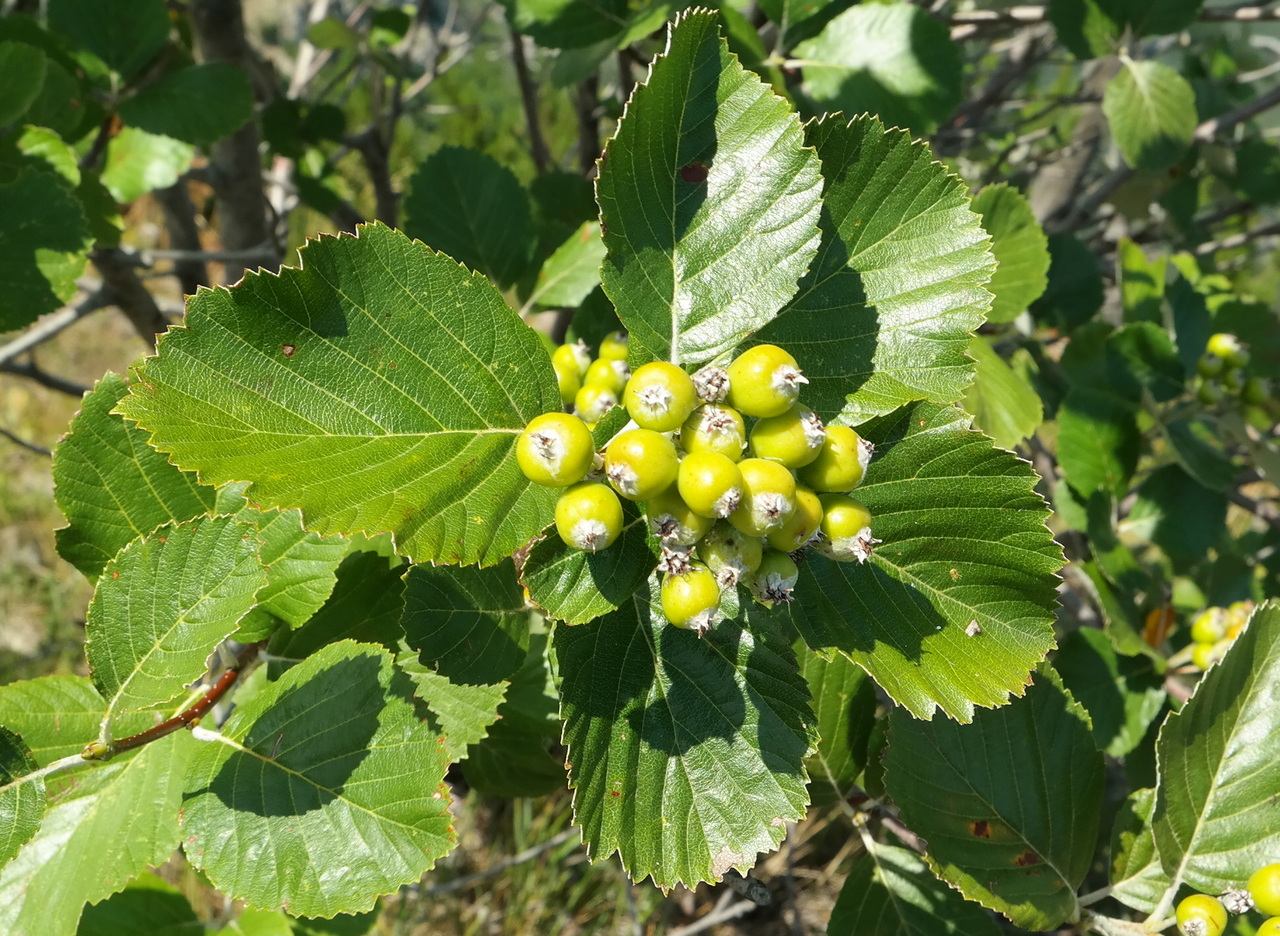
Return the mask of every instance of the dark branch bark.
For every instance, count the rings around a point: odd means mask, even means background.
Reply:
[[[550,161],[548,148],[543,136],[538,110],[537,92],[525,55],[523,36],[512,28],[511,33],[512,56],[518,82],[529,135],[530,152],[536,171],[540,174],[546,172]]]
[[[185,180],[181,180],[167,188],[157,190],[153,193],[164,214],[170,245],[174,250],[197,252],[202,248],[199,236],[194,206]],[[179,280],[182,291],[187,295],[194,294],[199,286],[209,284],[208,269],[200,259],[186,258],[176,262],[174,271]]]
[[[135,266],[128,257],[117,248],[98,247],[91,252],[90,258],[102,276],[104,285],[110,294],[111,302],[117,305],[130,321],[140,336],[150,345],[154,342],[156,334],[165,330],[170,322],[160,309],[152,295],[138,278]]]

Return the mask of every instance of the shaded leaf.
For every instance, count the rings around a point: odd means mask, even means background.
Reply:
[[[1135,61],[1125,58],[1123,69],[1107,86],[1102,103],[1112,134],[1126,161],[1135,168],[1154,171],[1166,169],[1176,163],[1187,150],[1198,122],[1194,92],[1188,81],[1172,68],[1156,61]]]
[[[1104,763],[1090,736],[1088,716],[1063,688],[1055,674],[1046,667],[1039,670],[1024,699],[998,709],[976,713],[972,724],[964,727],[948,720],[918,721],[899,708],[891,712],[885,783],[906,824],[929,842],[929,866],[968,898],[1007,915],[1016,925],[1035,930],[1054,929],[1079,910],[1075,893],[1092,863],[1103,792]]]
[[[119,3],[103,4],[95,0],[50,0],[47,7],[49,25],[69,39],[73,46],[83,48],[99,57],[123,78],[130,78],[152,59],[168,41],[170,22],[164,0],[127,0]]]
[[[1125,322],[1150,322],[1158,325],[1163,322],[1163,300],[1167,259],[1164,255],[1157,256],[1155,260],[1148,261],[1141,246],[1129,238],[1121,238],[1116,248],[1116,264]]]
[[[499,718],[498,710],[505,697],[508,683],[482,684],[461,684],[429,669],[418,660],[417,653],[410,649],[397,657],[397,666],[404,670],[415,685],[415,695],[426,704],[432,715],[430,723],[443,742],[448,761],[455,762],[466,757],[468,748],[485,738],[494,722]]]
[[[1062,641],[1053,663],[1065,686],[1089,713],[1094,741],[1098,749],[1113,757],[1122,757],[1139,744],[1164,704],[1163,676],[1155,672],[1152,661],[1145,657],[1120,657],[1105,633],[1099,630],[1084,628],[1072,632]]]
[[[1058,459],[1067,482],[1085,498],[1099,489],[1122,494],[1136,466],[1141,442],[1132,407],[1125,401],[1105,391],[1076,387],[1069,391],[1058,411]]]
[[[206,146],[235,132],[253,115],[253,92],[245,73],[232,65],[215,62],[178,69],[145,86],[133,96],[121,102],[118,113],[128,123],[149,133],[162,135],[200,146]]]
[[[1,41],[0,46],[0,85],[6,89],[5,97],[0,102],[0,127],[16,123],[39,96],[44,83],[48,60],[40,48],[21,42]]]
[[[215,740],[201,746],[188,772],[182,829],[185,855],[223,892],[258,906],[286,906],[295,914],[317,916],[368,910],[376,897],[417,879],[455,844],[448,811],[449,793],[442,780],[448,762],[442,745],[414,711],[410,681],[393,667],[391,654],[378,647],[343,640],[327,646],[289,670],[234,711]]]
[[[789,107],[727,50],[714,12],[697,11],[681,14],[670,28],[667,50],[653,62],[647,81],[636,88],[614,138],[607,144],[596,187],[607,254],[601,273],[604,288],[629,332],[632,363],[661,358],[694,367],[729,351],[751,332],[768,322],[792,295],[818,244],[817,222],[822,186],[817,155],[805,147],[799,121]]]
[[[1218,543],[1224,531],[1227,511],[1227,497],[1220,492],[1207,490],[1177,464],[1155,469],[1137,489],[1137,496],[1126,522],[1127,528],[1144,536],[1163,550],[1180,570],[1201,559],[1210,548]]]
[[[0,293],[0,331],[9,331],[23,327],[42,315],[57,309],[76,294],[76,279],[84,270],[91,238],[82,208],[64,181],[52,172],[25,170],[9,182],[0,182],[0,281],[6,285]]]
[[[250,498],[263,507],[301,508],[307,528],[320,533],[393,532],[400,552],[418,561],[493,564],[516,550],[550,521],[555,492],[528,483],[511,456],[516,439],[531,417],[560,406],[548,355],[536,334],[519,320],[488,283],[382,225],[360,227],[359,235],[314,240],[302,252],[305,266],[276,274],[250,273],[233,289],[201,290],[189,303],[186,327],[161,337],[157,356],[147,359],[118,410],[151,432],[153,444],[211,483],[251,479]]]
[[[1035,304],[1034,310],[1038,317],[1067,330],[1074,328],[1088,320],[1101,308],[1104,298],[1104,285],[1098,261],[1092,250],[1072,233],[1058,233],[1049,237],[1048,242],[1051,260],[1046,290]]]
[[[8,728],[0,726],[0,868],[7,864],[17,853],[21,847],[35,835],[40,826],[46,805],[46,791],[43,776],[28,777],[38,766],[22,739]]]
[[[815,804],[841,802],[847,797],[859,773],[867,763],[867,745],[874,722],[877,701],[874,684],[865,671],[843,655],[835,655],[829,660],[800,646],[795,648],[810,692],[819,742],[816,750],[805,762],[812,779],[810,788]]]
[[[559,246],[543,264],[533,291],[525,305],[558,306],[573,308],[578,307],[600,283],[600,267],[605,255],[605,246],[600,234],[599,222],[591,221],[584,223]]]
[[[1128,906],[1149,914],[1155,909],[1169,885],[1169,880],[1162,870],[1151,824],[1155,803],[1155,791],[1149,787],[1134,791],[1122,804],[1114,822],[1111,841],[1111,896]]]
[[[133,881],[129,886],[102,902],[86,907],[80,921],[76,936],[189,936],[194,932],[199,932],[200,922],[187,898],[178,889],[153,873],[146,872]]]

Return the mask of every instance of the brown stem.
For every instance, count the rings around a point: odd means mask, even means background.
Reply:
[[[196,252],[202,249],[195,211],[185,179],[180,179],[177,183],[166,188],[156,190],[153,194],[163,212],[169,236],[170,247],[177,250]],[[193,295],[198,287],[209,282],[208,271],[203,261],[193,258],[185,258],[176,262],[174,270],[184,294]]]
[[[578,127],[580,168],[584,175],[594,176],[596,161],[600,154],[598,118],[598,77],[593,75],[578,86],[576,105]]]
[[[526,59],[523,36],[513,28],[511,32],[512,56],[518,82],[530,140],[530,152],[537,172],[541,174],[546,172],[550,162],[549,151],[542,132],[539,115],[537,91]]]
[[[145,342],[152,345],[156,334],[165,330],[170,322],[159,308],[155,299],[137,276],[134,264],[119,248],[98,247],[91,252],[90,258],[100,273],[113,301],[133,324],[135,329]]]

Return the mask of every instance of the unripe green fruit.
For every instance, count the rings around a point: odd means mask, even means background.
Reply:
[[[823,554],[839,561],[853,561],[864,562],[870,557],[875,541],[872,536],[870,511],[861,502],[845,494],[830,493],[819,496],[824,512],[820,528],[823,535],[818,547]]]
[[[1198,613],[1193,621],[1191,629],[1191,638],[1196,643],[1212,645],[1225,637],[1227,633],[1227,623],[1225,610],[1217,607],[1210,607]]]
[[[625,361],[602,359],[590,363],[583,380],[583,384],[603,387],[607,388],[614,393],[616,397],[621,398],[630,376],[630,371]]]
[[[1202,377],[1208,379],[1219,377],[1222,373],[1226,365],[1222,358],[1215,354],[1206,351],[1197,361],[1197,373]]]
[[[767,537],[767,542],[772,549],[787,553],[797,550],[805,546],[819,530],[824,512],[818,496],[812,491],[806,488],[797,486],[795,495],[796,509],[788,520],[779,528],[770,532]]]
[[[720,596],[720,590],[713,573],[701,562],[692,562],[687,573],[665,575],[661,588],[661,601],[664,615],[672,625],[701,632],[709,629],[718,607]]]
[[[1254,872],[1249,879],[1247,887],[1259,912],[1271,917],[1280,916],[1280,863],[1274,863],[1265,866]]]
[[[700,515],[691,509],[673,486],[649,499],[646,511],[651,532],[666,544],[689,547],[696,544],[711,530],[715,523],[713,519]]]
[[[673,443],[665,436],[649,429],[635,429],[621,433],[610,442],[605,453],[605,476],[618,493],[629,500],[648,500],[673,485],[676,480],[679,460]]]
[[[1240,393],[1246,382],[1246,376],[1243,370],[1236,368],[1230,368],[1224,372],[1221,379],[1224,389],[1232,393]]]
[[[760,538],[746,535],[724,521],[716,524],[698,545],[698,554],[715,575],[721,588],[731,588],[759,568],[763,554],[763,543]]]
[[[1280,936],[1280,916],[1273,916],[1263,922],[1256,931],[1255,936]]]
[[[705,517],[720,518],[729,516],[741,503],[743,488],[742,474],[737,464],[722,454],[711,452],[695,452],[686,455],[680,462],[677,478],[677,484],[681,498],[695,512]]]
[[[1271,384],[1266,378],[1256,377],[1250,377],[1246,381],[1241,391],[1241,398],[1246,404],[1254,406],[1265,406],[1271,399]]]
[[[795,510],[795,479],[789,470],[778,462],[757,457],[742,460],[738,466],[743,476],[743,495],[741,506],[728,517],[731,524],[743,533],[754,536],[764,536],[783,525]]]
[[[1217,333],[1210,336],[1207,343],[1207,351],[1217,356],[1223,360],[1227,368],[1241,368],[1246,367],[1250,359],[1248,350],[1235,335],[1227,333]]]
[[[629,349],[629,337],[626,331],[615,331],[605,337],[600,345],[599,358],[607,360],[618,360],[623,361],[627,360]]]
[[[559,391],[562,402],[567,405],[574,403],[577,394],[582,386],[581,378],[574,365],[565,365],[553,358],[553,368],[555,372]]]
[[[580,380],[584,377],[591,360],[590,352],[585,343],[580,341],[575,343],[562,345],[556,348],[552,355],[553,365],[557,365],[567,371],[576,372]]]
[[[750,446],[757,457],[774,459],[793,469],[800,468],[813,462],[822,451],[826,436],[826,430],[820,418],[812,410],[800,404],[795,404],[779,416],[759,419],[751,433]]]
[[[618,404],[617,395],[611,390],[602,386],[587,384],[582,387],[575,396],[574,405],[577,415],[589,426],[594,425],[609,410]]]
[[[562,413],[547,413],[532,419],[516,442],[516,456],[518,464],[525,476],[535,483],[551,487],[566,487],[583,480],[593,462],[594,446],[589,430],[578,416]]]
[[[742,414],[758,417],[769,417],[781,415],[798,399],[800,384],[809,382],[802,375],[794,358],[784,350],[774,345],[759,345],[746,350],[728,366],[729,386],[727,402]]]
[[[1206,380],[1201,382],[1198,386],[1196,392],[1197,400],[1206,406],[1213,406],[1219,404],[1223,399],[1225,394],[1221,384],[1215,381]]]
[[[1227,923],[1227,911],[1216,898],[1201,894],[1192,894],[1179,903],[1175,913],[1179,931],[1184,936],[1220,936]]]
[[[692,380],[688,374],[677,366],[666,362],[656,361],[644,365],[637,369],[627,384],[623,400],[629,414],[641,427],[662,432],[677,430],[689,416],[698,402]]]
[[[696,408],[683,423],[679,436],[682,447],[690,454],[697,452],[714,452],[725,456],[735,462],[740,461],[746,442],[745,423],[741,415],[730,407],[714,404],[705,404]]]
[[[817,492],[846,492],[854,489],[861,483],[873,452],[873,446],[854,430],[844,426],[827,426],[825,440],[821,450],[813,461],[798,472],[799,479]]]
[[[1220,660],[1230,645],[1230,641],[1224,640],[1214,644],[1204,643],[1197,643],[1193,645],[1191,655],[1191,662],[1199,669],[1203,671],[1208,669],[1214,664]]]
[[[776,603],[790,601],[794,587],[798,578],[798,569],[795,563],[787,553],[774,550],[766,550],[760,565],[750,579],[749,587],[758,600],[770,606]]]
[[[594,552],[607,548],[616,540],[623,526],[623,511],[616,494],[605,485],[597,482],[584,482],[568,490],[560,497],[555,509],[555,521],[558,534],[567,545],[585,551]]]

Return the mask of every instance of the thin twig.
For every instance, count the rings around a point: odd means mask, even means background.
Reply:
[[[1275,106],[1280,104],[1280,85],[1234,109],[1216,117],[1204,121],[1198,125],[1192,138],[1197,142],[1208,142],[1222,131],[1233,127]]]
[[[958,12],[943,18],[949,26],[1020,26],[1043,22],[1048,18],[1048,7],[1028,5],[1013,7],[1003,11],[981,10]],[[1244,6],[1234,8],[1204,9],[1197,18],[1202,22],[1258,22],[1280,20],[1280,8],[1257,6]]]
[[[477,883],[502,873],[512,867],[532,860],[580,835],[580,831],[574,827],[563,831],[550,839],[507,858],[484,870],[433,886],[418,889],[418,896],[427,898],[439,896],[467,889]]]
[[[0,427],[0,435],[22,448],[26,449],[36,454],[51,458],[52,453],[49,449],[21,438],[7,429]]]
[[[539,113],[537,91],[527,62],[522,34],[512,27],[510,31],[513,62],[519,87],[529,135],[530,152],[537,174],[546,173],[550,161],[548,148],[543,135]]]
[[[73,397],[80,397],[90,389],[86,386],[66,379],[43,370],[32,360],[20,362],[6,362],[0,365],[0,372],[8,373],[27,378],[42,386]]]
[[[1194,254],[1198,256],[1206,256],[1221,250],[1225,250],[1237,248],[1264,237],[1280,234],[1280,222],[1273,222],[1244,231],[1216,240],[1202,243],[1194,247]]]
[[[1227,493],[1229,500],[1256,516],[1275,530],[1280,531],[1280,513],[1274,505],[1254,499],[1235,488]]]
[[[691,924],[670,931],[667,936],[691,936],[710,928],[746,915],[757,908],[756,904],[747,900],[743,900],[728,905],[722,909],[709,913]]]
[[[74,303],[44,317],[25,330],[22,334],[0,347],[0,367],[53,337],[60,332],[91,313],[112,304],[112,298],[107,290],[99,288],[82,296]]]

